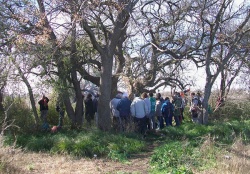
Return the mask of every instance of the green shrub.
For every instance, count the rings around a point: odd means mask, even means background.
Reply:
[[[35,127],[35,123],[34,116],[32,111],[25,100],[26,99],[20,98],[15,98],[13,99],[9,97],[6,97],[5,102],[5,106],[6,110],[8,108],[10,109],[5,111],[7,111],[7,117],[8,117],[6,121],[7,121],[9,125],[13,120],[14,122],[13,124],[17,126],[18,127],[11,126],[8,131],[13,133],[17,133],[18,131],[23,132],[29,132],[33,131]],[[5,116],[6,115],[2,114],[0,119],[3,120]],[[19,127],[20,129],[16,128]]]
[[[145,148],[145,143],[141,141],[136,137],[128,135],[122,134],[115,135],[110,132],[103,132],[94,130],[88,131],[78,131],[64,130],[55,134],[47,133],[38,133],[21,135],[17,135],[16,144],[19,147],[21,147],[31,151],[46,151],[51,153],[66,154],[72,155],[76,157],[87,157],[92,158],[96,155],[98,157],[108,157],[114,160],[122,161],[126,160],[131,154],[141,152]],[[10,144],[14,142],[13,137],[7,136],[5,140],[5,144]]]
[[[248,120],[250,117],[250,103],[249,101],[233,100],[235,101],[228,100],[223,107],[221,107],[211,115],[211,120],[227,121],[228,120]]]

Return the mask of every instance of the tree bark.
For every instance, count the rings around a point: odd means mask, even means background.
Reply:
[[[111,57],[102,57],[102,70],[100,81],[100,95],[98,107],[98,128],[104,131],[109,131],[111,128],[111,118],[109,106],[110,98],[111,94],[112,74],[112,68],[110,68],[113,64],[113,58]]]

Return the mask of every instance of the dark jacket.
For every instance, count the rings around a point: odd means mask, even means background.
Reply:
[[[48,110],[48,104],[49,100],[46,96],[45,98],[40,100],[38,103],[40,106],[40,111],[44,110]]]
[[[163,117],[172,117],[173,115],[174,107],[172,103],[168,100],[166,100],[162,105],[161,110]]]
[[[125,97],[121,99],[117,105],[116,109],[119,111],[120,117],[128,117],[130,114],[130,107],[132,102],[130,102],[132,101],[127,98],[129,97]]]
[[[88,97],[85,101],[85,113],[86,115],[90,114],[88,115],[93,115],[94,113],[94,109],[93,102],[91,98],[89,100]]]

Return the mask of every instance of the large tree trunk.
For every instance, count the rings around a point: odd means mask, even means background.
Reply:
[[[110,130],[111,128],[111,119],[109,105],[111,93],[112,75],[112,68],[110,68],[113,64],[113,58],[111,57],[106,57],[102,58],[102,70],[100,81],[100,95],[98,107],[98,125],[99,129],[106,131]]]
[[[76,123],[76,119],[74,110],[72,106],[72,104],[69,97],[68,87],[66,75],[68,73],[66,73],[67,71],[65,70],[63,61],[58,58],[59,61],[57,62],[58,68],[58,79],[59,77],[58,83],[61,87],[59,93],[61,93],[63,98],[63,104],[64,102],[66,112],[72,123],[73,128],[74,127]]]
[[[75,18],[74,14],[71,19],[73,24],[72,28],[71,41],[71,54],[70,59],[72,66],[71,70],[71,74],[72,82],[74,87],[76,100],[75,117],[76,125],[77,127],[81,127],[83,123],[83,100],[82,93],[80,85],[80,82],[77,77],[77,67],[78,61],[77,56],[76,39],[76,23],[73,21],[75,21],[74,16]],[[73,6],[72,9],[73,12],[75,10]]]
[[[207,76],[206,81],[204,92],[203,106],[202,117],[201,123],[204,124],[208,124],[208,114],[209,116],[208,109],[208,105],[210,104],[208,104],[211,93],[212,85],[211,81],[212,81],[211,75],[209,76]]]

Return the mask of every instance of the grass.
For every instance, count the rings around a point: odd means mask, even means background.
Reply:
[[[218,119],[205,126],[191,123],[189,119],[186,119],[184,124],[179,127],[168,127],[162,130],[162,134],[164,137],[163,144],[155,149],[150,161],[151,165],[150,173],[169,173],[173,174],[186,173],[202,173],[202,171],[208,171],[217,167],[220,166],[220,157],[228,153],[228,149],[233,149],[233,145],[240,139],[243,148],[250,144],[250,122],[248,112],[241,112],[246,109],[238,108],[240,116],[239,118],[234,115]],[[236,170],[245,170],[245,165],[235,166]],[[221,113],[226,113],[228,106],[219,111]],[[244,160],[250,160],[249,156],[244,156]],[[237,163],[241,163],[241,161],[237,161]],[[231,109],[228,111],[232,111],[232,107]]]
[[[134,134],[117,134],[110,132],[103,132],[96,130],[85,130],[79,131],[65,130],[55,134],[47,133],[39,133],[31,135],[17,135],[16,146],[34,152],[47,152],[53,154],[57,154],[70,155],[79,159],[83,157],[92,158],[107,158],[113,161],[126,162],[130,159],[131,155],[144,153],[148,145],[157,142],[158,146],[155,147],[153,153],[150,158],[150,173],[156,174],[161,173],[168,173],[179,174],[183,173],[190,174],[209,170],[218,166],[218,157],[225,153],[225,149],[229,149],[240,138],[243,145],[248,145],[250,141],[250,124],[249,120],[235,120],[222,123],[214,123],[206,126],[202,125],[195,125],[187,120],[184,124],[179,127],[169,127],[165,128],[158,134],[150,133],[146,139],[140,139],[138,135]],[[10,137],[6,137],[5,143],[10,145],[14,140]],[[32,170],[33,166],[27,166]]]
[[[96,130],[84,131],[79,131],[65,130],[55,134],[47,133],[36,133],[32,135],[30,134],[25,134],[17,136],[16,142],[16,146],[25,149],[29,151],[40,152],[48,152],[54,154],[64,154],[71,155],[78,158],[85,157],[92,158],[97,156],[100,157],[108,157],[113,160],[124,161],[133,153],[141,152],[145,147],[145,142],[141,141],[135,134],[128,134],[130,135],[123,134],[119,134],[107,133]],[[14,140],[10,136],[5,138],[5,143],[10,145]]]
[[[218,117],[217,114],[228,115],[226,111],[229,107],[228,105],[224,110],[220,110],[211,117],[214,121],[210,122],[207,126],[194,124],[187,118],[184,120],[184,124],[178,127],[168,127],[156,133],[149,133],[146,139],[141,139],[141,136],[131,133],[118,134],[113,132],[102,132],[95,129],[76,131],[66,129],[54,134],[48,132],[44,132],[29,134],[22,134],[16,135],[16,146],[31,152],[43,152],[55,155],[59,154],[72,156],[76,159],[86,158],[93,159],[97,158],[108,159],[112,161],[125,163],[136,156],[145,153],[153,146],[153,152],[148,156],[150,164],[149,173],[156,174],[166,173],[177,174],[206,173],[226,173],[225,171],[232,173],[240,173],[250,171],[246,169],[249,167],[250,153],[248,149],[250,141],[250,122],[248,114],[244,108],[238,109],[240,116],[224,117]],[[13,136],[5,136],[5,145],[12,145],[14,142]],[[35,164],[31,163],[26,167],[31,171],[36,169]],[[0,170],[6,167],[6,163],[0,162]],[[122,171],[117,171],[117,173],[127,173]]]

